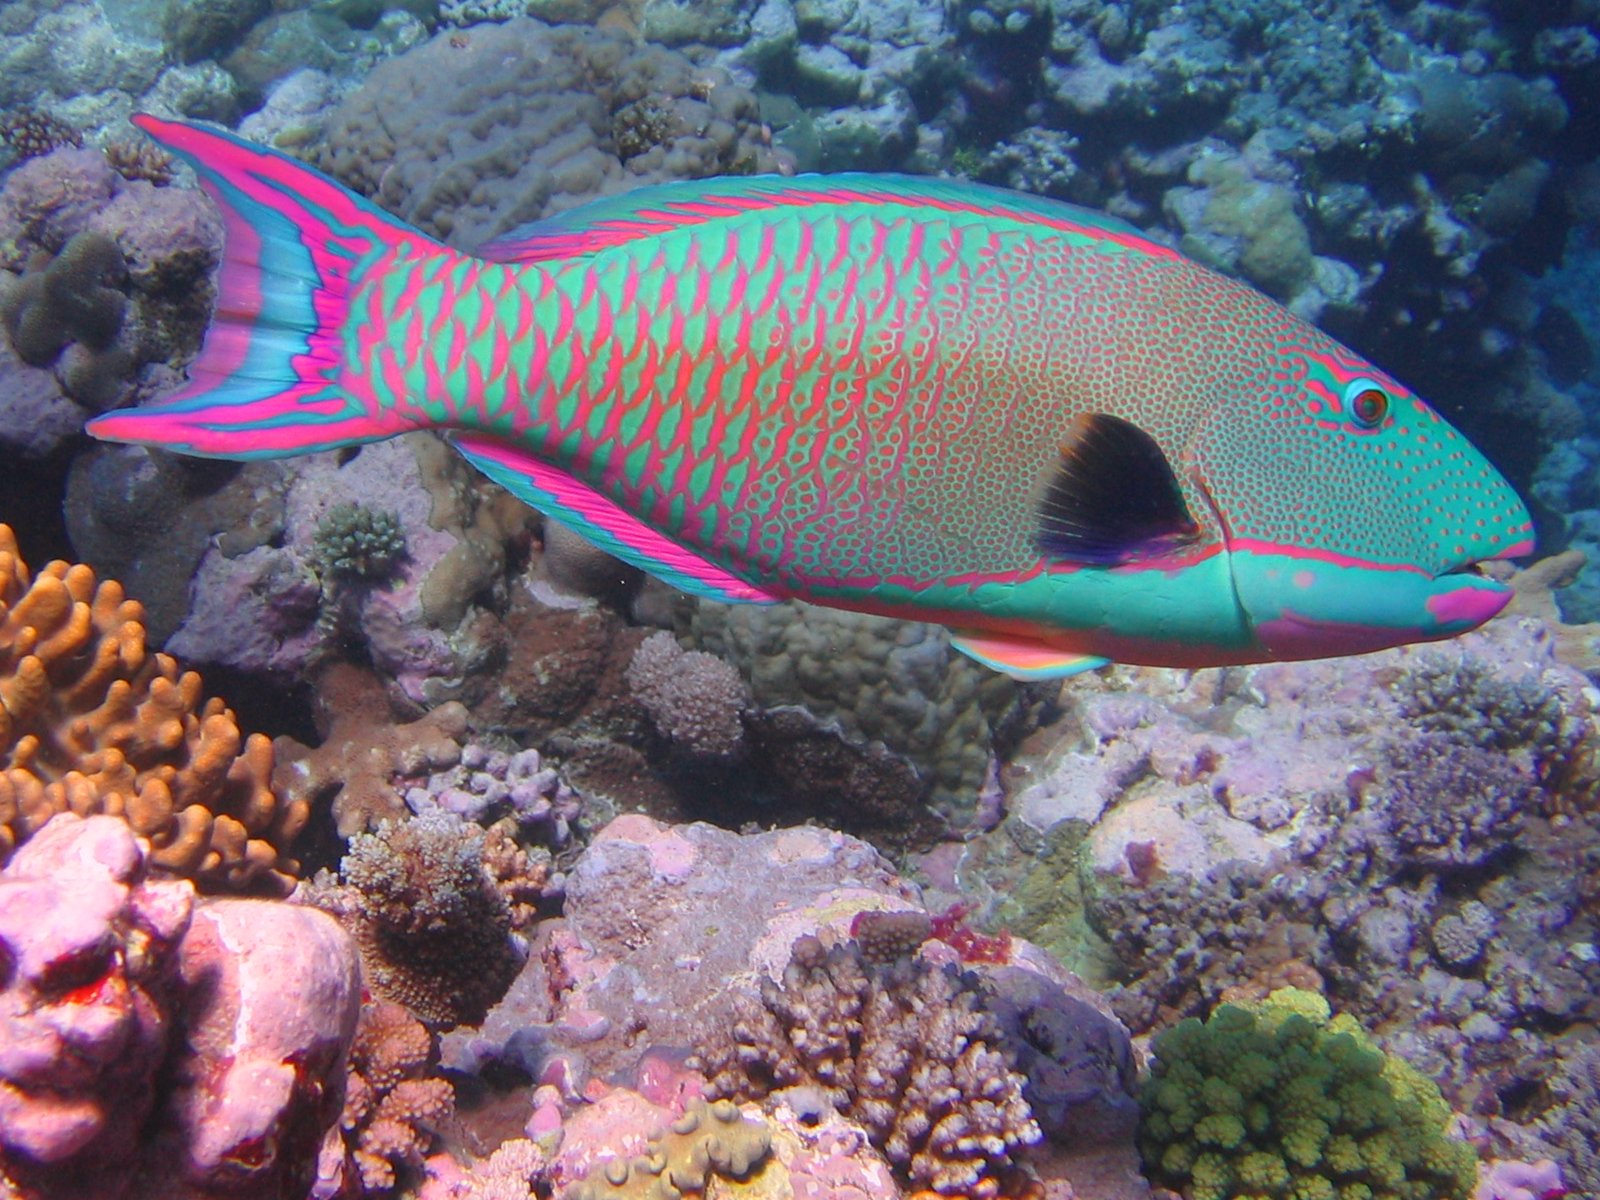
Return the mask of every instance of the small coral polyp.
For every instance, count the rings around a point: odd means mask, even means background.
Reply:
[[[199,675],[182,671],[172,657],[147,650],[142,606],[113,581],[98,581],[90,567],[56,561],[32,575],[21,559],[12,530],[0,524],[0,862],[57,812],[118,815],[150,843],[154,867],[215,890],[284,891],[299,868],[287,851],[309,815],[305,803],[284,801],[271,790],[272,745],[263,735],[243,736],[232,712],[218,698],[204,699]]]

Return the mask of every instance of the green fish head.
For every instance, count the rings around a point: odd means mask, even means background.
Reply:
[[[1192,477],[1224,541],[1238,603],[1263,658],[1290,659],[1365,652],[1405,643],[1450,637],[1478,626],[1501,610],[1511,597],[1508,585],[1477,574],[1478,563],[1530,554],[1534,544],[1530,513],[1509,483],[1465,437],[1404,386],[1314,329],[1297,325],[1271,370],[1248,376],[1250,385],[1210,410],[1195,438]]]

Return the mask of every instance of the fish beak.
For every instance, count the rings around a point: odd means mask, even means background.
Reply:
[[[1534,542],[1530,536],[1508,543],[1486,558],[1474,559],[1446,569],[1435,578],[1432,594],[1427,601],[1427,610],[1440,627],[1440,636],[1448,636],[1476,627],[1501,612],[1510,601],[1513,591],[1508,583],[1483,574],[1483,563],[1523,557],[1533,552]]]

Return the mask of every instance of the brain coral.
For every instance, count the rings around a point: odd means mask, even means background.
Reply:
[[[1477,1157],[1468,1145],[1444,1136],[1450,1113],[1436,1086],[1406,1063],[1377,1049],[1350,1016],[1331,1017],[1328,1003],[1316,993],[1286,987],[1259,1003],[1222,1005],[1203,1023],[1191,1017],[1159,1035],[1152,1044],[1156,1062],[1141,1097],[1140,1149],[1152,1179],[1194,1200],[1241,1200],[1246,1197],[1291,1196],[1301,1200],[1464,1200],[1473,1193]]]
[[[150,842],[154,867],[211,888],[284,890],[298,869],[287,850],[308,817],[305,804],[281,801],[269,784],[274,760],[270,740],[260,735],[242,736],[232,712],[218,699],[203,700],[199,675],[180,671],[173,658],[146,650],[142,607],[112,581],[98,582],[91,568],[56,561],[32,575],[21,560],[13,532],[0,524],[0,861],[58,811],[119,815]]]
[[[713,1097],[758,1096],[777,1088],[811,1084],[825,1094],[836,1109],[863,1125],[870,1138],[916,1187],[944,1195],[997,1197],[1017,1173],[1013,1153],[1041,1138],[993,1016],[982,1006],[975,977],[916,958],[871,965],[853,942],[825,949],[815,936],[798,938],[781,984],[763,976],[760,1001],[741,997],[730,1029],[712,1032],[697,1058]]]
[[[374,69],[365,84],[330,117],[317,165],[412,223],[459,248],[470,248],[517,226],[572,207],[587,199],[651,182],[773,170],[753,92],[735,85],[721,69],[699,69],[681,54],[652,45],[640,45],[619,33],[574,25],[554,27],[524,18],[441,36]]]

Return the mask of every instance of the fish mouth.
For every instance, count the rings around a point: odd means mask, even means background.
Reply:
[[[1446,568],[1435,576],[1435,589],[1426,602],[1428,613],[1447,632],[1458,632],[1477,627],[1502,611],[1511,600],[1514,590],[1501,571],[1492,574],[1486,568],[1490,564],[1521,557],[1533,552],[1532,538],[1524,538],[1498,548],[1494,554],[1465,561]]]

